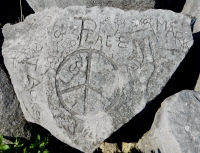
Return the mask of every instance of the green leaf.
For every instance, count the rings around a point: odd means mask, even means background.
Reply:
[[[42,152],[44,153],[50,153],[47,149]]]
[[[19,148],[21,148],[25,145],[23,144],[18,144],[17,147]]]
[[[16,137],[14,144],[17,146],[19,143],[19,139],[17,138]]]
[[[5,151],[11,148],[10,147],[9,145],[3,145],[1,146],[0,147],[0,151]]]
[[[23,153],[27,153],[27,149],[26,147],[23,149]]]
[[[2,145],[3,141],[3,135],[1,135],[0,138],[0,145]]]
[[[46,144],[44,143],[46,142],[42,142],[39,146],[39,148],[44,148]]]
[[[36,140],[34,141],[39,142],[40,142],[40,135],[38,134],[37,133]]]
[[[44,136],[44,140],[47,144],[49,141],[49,133],[45,138]]]
[[[29,149],[36,149],[34,148],[38,147],[38,143],[32,143],[34,144],[30,144]]]

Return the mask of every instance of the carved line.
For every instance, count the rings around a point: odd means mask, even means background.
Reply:
[[[84,85],[86,84],[81,84],[83,85],[80,85],[67,89],[62,90],[61,93],[62,94],[68,93],[81,88],[86,86]]]
[[[92,55],[92,53],[89,53],[89,56],[87,58],[87,67],[86,80],[86,84],[89,84],[90,80],[91,65]],[[86,103],[88,103],[89,89],[86,85],[85,91],[84,104],[84,114],[86,114],[86,106],[85,108]]]
[[[59,66],[57,70],[56,74],[59,74],[63,66],[67,63],[71,56],[73,56],[78,53],[92,53],[90,52],[95,53],[96,53],[102,56],[107,58],[108,60],[112,65],[115,71],[119,70],[118,66],[113,62],[113,60],[104,53],[94,49],[92,50],[84,49],[79,50],[75,51],[67,56],[66,57],[63,61]]]
[[[70,58],[70,57],[75,55],[76,54],[85,53],[89,53],[89,59],[88,68],[91,68],[91,57],[93,53],[96,53],[102,56],[107,58],[107,59],[112,65],[114,70],[116,71],[118,70],[118,66],[114,63],[110,57],[109,57],[104,53],[97,50],[90,50],[86,49],[83,49],[76,51],[68,55],[59,66],[57,70],[56,74],[59,74],[62,69],[62,68]],[[74,115],[77,114],[76,112],[71,109],[68,108],[65,104],[62,98],[62,92],[59,91],[59,84],[56,82],[59,80],[55,81],[56,91],[57,94],[61,101],[61,103],[67,111]],[[112,102],[109,98],[108,100],[111,102],[111,106],[110,104],[105,110],[106,111],[110,110],[110,108],[114,106],[119,101],[120,95],[120,89],[117,90],[117,95],[114,101],[116,101],[116,103]],[[88,84],[87,84],[85,84],[86,88],[87,90],[87,88],[92,90],[102,95],[101,91],[100,93],[99,93],[98,89],[96,89],[93,87],[89,85],[88,85],[90,83],[88,82]],[[89,81],[89,79],[90,69],[87,69],[87,74],[88,72],[87,76],[88,74],[86,81],[87,81]],[[88,94],[88,91],[86,91],[86,94]],[[103,97],[105,98],[104,95]],[[87,99],[86,100],[87,102]],[[84,105],[85,107],[85,104]]]

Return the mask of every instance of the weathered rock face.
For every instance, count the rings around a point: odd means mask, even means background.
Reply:
[[[182,11],[182,13],[188,14],[192,16],[195,16],[197,19],[195,23],[193,32],[195,33],[200,31],[200,17],[199,19],[200,11],[200,1],[198,0],[186,0],[186,2]]]
[[[2,70],[1,68],[0,71],[0,136],[1,134],[7,137],[19,137],[29,139],[31,135],[30,132],[31,129],[29,125],[23,116],[23,114],[20,107],[20,103],[19,103],[15,94],[13,88],[6,75]],[[10,141],[5,141],[5,143],[8,143]]]
[[[102,143],[100,146],[101,152],[104,153],[121,153],[121,152],[117,144],[115,143],[112,144],[108,143]]]
[[[200,113],[200,93],[192,91],[186,90],[169,97],[165,100],[159,110],[156,114],[154,122],[149,132],[146,133],[139,142],[138,145],[139,149],[146,153],[150,153],[152,151],[164,153],[170,153],[174,152],[179,153],[196,153],[200,151],[200,132],[199,134],[200,119],[198,114]]]
[[[45,8],[49,8],[55,6],[62,8],[65,8],[69,6],[84,6],[91,7],[95,6],[108,7],[114,7],[126,10],[130,10],[132,9],[141,11],[149,9],[154,8],[155,2],[154,0],[47,0],[49,1],[43,0],[27,0],[27,1],[29,4],[34,10],[36,12],[44,10]]]
[[[192,16],[195,16],[196,18],[196,22],[195,22],[193,31],[194,35],[194,45],[192,49],[194,49],[191,51],[196,52],[196,58],[193,59],[198,62],[195,63],[197,68],[196,69],[200,71],[200,61],[199,63],[200,55],[200,42],[199,44],[200,40],[200,17],[199,19],[200,11],[200,1],[198,0],[187,0],[182,12],[183,13],[188,14]],[[195,87],[195,91],[200,91],[200,76]]]
[[[65,9],[53,8],[47,9],[42,12],[31,15],[22,23],[4,26],[3,32],[5,37],[5,41],[3,47],[3,52],[6,66],[11,76],[12,82],[24,113],[27,120],[41,125],[62,141],[85,152],[91,152],[101,144],[103,140],[138,113],[142,110],[148,101],[150,101],[158,95],[163,87],[176,69],[193,43],[190,25],[191,19],[183,14],[177,14],[170,11],[157,10],[150,10],[140,13],[136,11],[131,11],[125,12],[119,9],[111,8],[106,8],[102,9],[95,7],[88,9],[85,7],[70,7]]]

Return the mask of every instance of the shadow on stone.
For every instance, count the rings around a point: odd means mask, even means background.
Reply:
[[[47,146],[48,150],[49,150],[54,153],[81,153],[80,151],[69,146],[59,140],[53,136],[51,136],[49,142],[49,144]],[[39,134],[41,137],[42,138],[48,135],[49,134],[51,134],[48,131],[39,125],[32,123],[31,124],[32,128],[33,128],[32,132],[31,139],[30,141],[32,142],[34,141],[37,134]]]
[[[144,153],[139,150],[133,148],[133,149],[130,150],[130,153]]]
[[[186,0],[155,0],[156,2],[155,8],[158,9],[164,9],[171,10],[175,12],[181,12],[186,2]]]
[[[161,153],[160,149],[158,149],[157,152],[158,153]],[[151,153],[156,153],[155,151],[151,150]]]
[[[113,143],[122,142],[138,142],[138,141],[150,128],[153,122],[155,114],[160,107],[161,103],[168,97],[185,89],[194,90],[200,71],[200,61],[199,63],[200,55],[200,44],[197,42],[200,42],[200,32],[193,34],[194,40],[195,38],[194,44],[188,53],[185,58],[179,66],[176,71],[163,89],[161,93],[153,100],[147,104],[145,108],[138,114],[133,118],[126,124],[122,126],[119,130],[113,133],[105,142]]]
[[[20,142],[27,142],[28,140],[24,138],[20,137],[14,137],[7,136],[3,136],[5,139],[7,143],[7,140],[13,143],[17,140],[16,139],[20,138],[18,139],[20,139]]]

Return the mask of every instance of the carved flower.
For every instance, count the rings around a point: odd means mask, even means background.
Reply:
[[[150,26],[150,24],[151,20],[148,18],[142,18],[144,19],[140,19],[142,20],[140,21],[142,26]]]
[[[110,19],[110,17],[107,17],[103,19],[101,23],[101,24],[105,25],[109,23]]]
[[[62,25],[63,26],[56,25],[55,24],[51,33],[52,37],[52,41],[57,42],[61,41],[63,38],[63,36],[66,32],[66,28]]]
[[[56,67],[59,62],[59,61],[58,57],[54,56],[49,56],[47,59],[48,62],[50,67],[53,69],[56,68]]]
[[[131,22],[133,27],[138,27],[140,23],[139,20],[135,19],[134,18]]]
[[[76,46],[76,41],[74,40],[67,39],[62,45],[63,47],[69,49],[70,50],[74,50]]]
[[[114,22],[118,28],[123,28],[125,25],[125,20],[117,18],[115,18]]]

